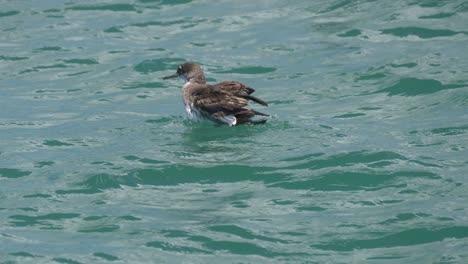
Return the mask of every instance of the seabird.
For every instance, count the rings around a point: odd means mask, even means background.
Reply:
[[[271,116],[246,107],[249,101],[253,101],[263,106],[267,106],[266,102],[251,95],[256,90],[244,84],[236,81],[225,81],[215,84],[207,84],[205,77],[200,65],[192,62],[187,62],[178,66],[176,73],[162,78],[167,79],[181,77],[185,79],[185,83],[183,86],[183,93],[185,108],[191,119],[196,120],[209,120],[218,124],[233,126],[243,124],[261,124],[266,123],[267,119],[255,120],[251,119],[256,116],[264,116],[268,117]]]

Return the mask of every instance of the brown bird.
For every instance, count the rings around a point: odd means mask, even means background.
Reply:
[[[248,86],[236,81],[226,81],[215,84],[207,84],[204,74],[201,68],[197,63],[190,62],[179,65],[176,73],[162,78],[167,79],[181,77],[185,79],[185,83],[183,86],[183,91],[185,108],[191,119],[196,120],[209,120],[219,124],[233,126],[243,124],[262,124],[266,122],[266,119],[258,120],[251,119],[256,116],[265,116],[269,117],[269,115],[254,110],[246,107],[249,100],[253,101],[267,107],[267,102],[250,95],[256,91]]]

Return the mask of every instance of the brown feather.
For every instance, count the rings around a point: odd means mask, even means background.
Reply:
[[[226,81],[211,85],[206,83],[206,79],[200,66],[195,63],[188,62],[179,66],[176,74],[164,77],[167,79],[179,76],[183,76],[186,80],[186,85],[184,85],[184,102],[191,117],[204,119],[205,118],[218,123],[231,125],[244,124],[256,124],[265,123],[266,120],[251,120],[256,116],[269,116],[269,115],[247,108],[249,101],[253,101],[267,107],[267,102],[251,95],[256,90],[240,82],[232,81]]]
[[[228,93],[236,95],[249,95],[255,92],[256,91],[252,88],[242,83],[234,81],[226,81],[216,84],[214,84],[215,89]]]
[[[248,103],[246,99],[242,98],[219,93],[212,93],[210,94],[205,94],[192,97],[192,101],[195,106],[210,112],[215,111],[223,110],[232,111],[239,109],[247,105]]]

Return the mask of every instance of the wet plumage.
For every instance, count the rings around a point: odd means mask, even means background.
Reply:
[[[215,84],[207,84],[202,70],[198,64],[189,62],[179,66],[177,72],[172,75],[164,77],[164,79],[179,77],[183,77],[186,81],[183,87],[184,101],[186,109],[190,117],[195,120],[209,120],[219,124],[224,124],[232,126],[242,124],[261,124],[266,122],[266,119],[258,120],[252,120],[256,116],[270,116],[247,107],[250,100],[267,107],[266,102],[251,95],[256,90],[242,83],[234,81],[226,81]]]

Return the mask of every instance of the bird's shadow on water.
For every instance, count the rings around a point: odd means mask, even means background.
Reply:
[[[191,122],[187,126],[187,128],[184,134],[184,140],[188,143],[215,142],[228,141],[233,143],[249,139],[252,136],[260,132],[265,129],[265,125],[249,125],[233,126],[219,125],[208,122]]]
[[[255,139],[254,137],[267,129],[267,125],[255,125],[229,126],[218,125],[208,122],[187,122],[185,131],[182,136],[185,147],[189,150],[197,153],[216,152],[234,152],[239,151],[245,147],[255,143]]]

